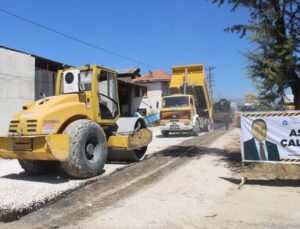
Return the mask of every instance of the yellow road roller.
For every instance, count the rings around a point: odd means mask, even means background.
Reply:
[[[152,140],[152,132],[147,128],[143,119],[139,118],[120,118],[120,113],[116,73],[112,70],[96,65],[87,65],[82,67],[61,70],[57,73],[55,96],[42,95],[41,99],[23,106],[21,111],[12,118],[9,125],[8,136],[0,137],[0,157],[6,159],[18,159],[20,164],[25,171],[33,175],[39,175],[54,172],[61,166],[70,176],[78,178],[86,178],[95,176],[101,173],[107,160],[114,161],[141,161],[145,156],[147,146]]]

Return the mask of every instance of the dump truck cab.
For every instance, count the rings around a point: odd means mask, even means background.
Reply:
[[[131,160],[138,161],[144,158],[147,147],[152,138],[152,132],[147,129],[143,120],[138,118],[119,118],[120,114],[116,72],[101,66],[93,65],[87,65],[82,67],[60,70],[57,75],[56,86],[56,95],[48,97],[43,94],[41,99],[24,106],[22,110],[13,117],[10,123],[7,137],[0,137],[0,157],[8,159],[18,159],[22,167],[31,174],[40,174],[55,170],[61,164],[67,173],[74,177],[83,178],[100,174],[107,160]]]
[[[189,131],[193,130],[193,122],[196,122],[191,117],[196,118],[197,111],[195,106],[194,97],[191,95],[175,94],[175,95],[163,97],[162,107],[161,112],[160,119],[160,126],[162,131]]]

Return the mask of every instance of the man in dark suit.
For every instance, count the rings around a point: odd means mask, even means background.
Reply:
[[[266,140],[267,130],[267,126],[264,120],[262,119],[257,119],[253,121],[252,126],[252,133],[254,138],[251,139],[245,142],[244,143],[244,159],[247,160],[252,160],[271,161],[279,161],[280,159],[278,150],[277,145]]]

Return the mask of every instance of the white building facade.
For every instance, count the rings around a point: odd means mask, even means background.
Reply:
[[[131,94],[133,95],[132,102],[132,113],[136,112],[136,111],[140,112],[143,116],[147,116],[152,114],[159,113],[162,106],[162,97],[168,95],[168,89],[171,76],[167,73],[161,70],[156,70],[142,77],[134,79],[135,80],[131,81],[140,86],[147,88],[147,91],[143,91],[143,89],[139,88],[132,90],[136,90]]]

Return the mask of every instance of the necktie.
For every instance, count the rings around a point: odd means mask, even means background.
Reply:
[[[260,147],[260,159],[264,161],[266,160],[265,151],[263,146],[265,145],[263,143],[259,143]]]

